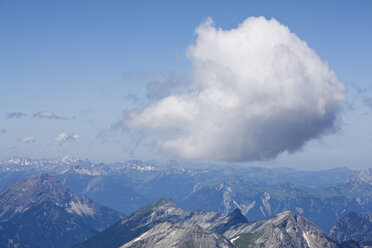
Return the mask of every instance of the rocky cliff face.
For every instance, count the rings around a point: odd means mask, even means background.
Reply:
[[[97,233],[105,229],[123,217],[120,213],[95,203],[86,197],[74,194],[53,177],[46,174],[42,174],[33,178],[29,179],[8,187],[0,191],[0,247],[68,247],[75,243],[80,242]]]

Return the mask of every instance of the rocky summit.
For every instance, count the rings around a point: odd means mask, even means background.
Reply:
[[[306,219],[289,211],[281,213],[272,218],[266,220],[255,222],[248,222],[238,209],[228,214],[212,212],[196,211],[187,211],[180,209],[173,201],[162,199],[159,200],[137,211],[131,215],[83,243],[74,247],[88,247],[93,248],[116,247],[134,248],[157,247],[242,247],[293,247],[316,248],[337,248],[337,244],[330,240],[314,225]]]
[[[237,247],[269,247],[273,248],[286,247],[326,248],[329,247],[336,248],[337,244],[330,240],[314,225],[306,219],[290,211],[286,211],[266,220],[246,224],[233,226],[223,234]]]

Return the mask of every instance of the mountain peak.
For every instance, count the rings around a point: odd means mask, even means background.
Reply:
[[[367,184],[372,185],[372,168],[366,168],[368,169],[364,169],[359,172],[354,172],[347,180],[347,182],[353,182],[357,181],[366,183]]]
[[[225,234],[235,246],[240,247],[304,247],[308,248],[315,247],[321,247],[336,248],[337,246],[334,242],[330,241],[318,228],[305,218],[295,214],[291,211],[285,211],[269,219],[253,223],[249,223],[241,226],[237,226],[230,229]]]
[[[121,214],[115,211],[97,204],[84,196],[74,194],[58,180],[48,174],[44,173],[0,190],[0,218],[1,228],[0,247],[5,247],[11,238],[14,242],[14,247],[37,247],[44,248],[49,247],[60,248],[69,246],[75,243],[80,242],[113,224],[121,219]],[[4,241],[4,237],[8,237]]]
[[[159,199],[152,203],[150,206],[157,207],[159,206],[170,205],[176,206],[176,203],[172,200],[171,199],[159,198]]]
[[[40,174],[28,180],[31,181],[37,181],[43,183],[47,182],[54,183],[59,183],[59,181],[54,177],[47,173],[44,173]]]
[[[47,174],[41,174],[34,177],[20,182],[0,190],[0,219],[6,219],[11,217],[26,210],[36,202],[50,200],[54,201],[59,204],[65,201],[66,197],[70,197],[72,194],[65,186],[53,177]]]
[[[54,177],[46,173],[44,173],[34,177],[20,182],[12,186],[13,190],[20,190],[23,192],[37,193],[35,192],[45,193],[58,192],[63,194],[69,191],[65,186]]]

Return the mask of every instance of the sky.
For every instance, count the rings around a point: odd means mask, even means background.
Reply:
[[[0,2],[0,159],[7,159],[13,156],[36,158],[54,158],[62,156],[85,158],[95,162],[113,162],[131,159],[148,160],[167,160],[172,159],[193,163],[206,162],[275,167],[290,167],[309,170],[344,166],[355,169],[372,167],[372,83],[371,79],[372,63],[372,1],[117,1],[4,1]]]

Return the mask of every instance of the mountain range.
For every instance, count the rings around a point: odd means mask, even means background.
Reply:
[[[326,235],[314,224],[300,215],[290,210],[283,211],[270,217],[256,221],[248,220],[239,208],[229,212],[223,212],[196,210],[182,210],[175,201],[161,198],[148,205],[137,210],[127,217],[119,212],[97,204],[85,196],[74,194],[53,176],[44,173],[4,188],[0,190],[0,247],[24,248],[29,247],[52,247],[63,248],[72,246],[76,248],[93,247],[101,248],[106,247],[142,248],[149,247],[224,247],[228,248],[239,247],[338,247],[357,248],[370,247],[371,243],[372,223],[371,213],[363,214],[352,212],[341,217],[329,231]],[[358,185],[369,185],[370,170],[352,174],[345,183],[337,186],[343,188],[347,185],[353,185],[355,191],[359,189]],[[364,180],[359,180],[359,175]]]
[[[209,165],[199,168],[178,165],[174,162],[159,163],[133,160],[122,163],[108,164],[96,164],[84,159],[63,158],[52,160],[43,160],[19,158],[14,158],[0,162],[0,186],[5,186],[31,176],[46,172],[54,176],[75,193],[85,195],[98,203],[124,213],[129,214],[161,197],[172,199],[183,209],[223,212],[228,213],[238,208],[249,221],[255,221],[270,218],[281,212],[289,210],[308,219],[325,233],[341,217],[350,212],[366,213],[372,210],[372,182],[371,170],[353,171],[346,168],[338,168],[330,170],[310,172],[286,168],[273,168],[245,167],[236,165],[226,166]]]
[[[163,247],[208,247],[212,248],[223,247],[229,248],[234,247],[242,248],[245,247],[295,247],[314,248],[339,247],[336,243],[329,239],[314,225],[303,217],[297,215],[290,211],[283,212],[269,219],[256,222],[248,222],[238,209],[230,213],[222,213],[198,211],[187,211],[180,209],[172,200],[159,199],[159,200],[135,212],[104,231],[91,238],[79,245],[74,246],[74,248],[93,248],[116,247],[128,248]]]

